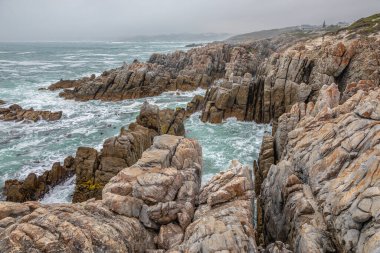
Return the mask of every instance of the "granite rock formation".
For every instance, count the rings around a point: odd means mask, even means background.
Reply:
[[[87,77],[77,80],[62,80],[50,86],[50,90],[64,89],[59,95],[65,98],[84,101],[89,100],[96,99],[112,101],[118,100],[138,98],[158,95],[165,91],[169,91],[180,90],[184,91],[193,90],[199,87],[206,88],[215,80],[223,77],[227,74],[242,75],[247,72],[254,73],[259,65],[259,61],[273,52],[273,44],[266,42],[256,42],[251,44],[231,45],[221,43],[217,44],[210,44],[204,47],[195,48],[185,52],[179,51],[169,54],[153,54],[147,63],[142,63],[135,60],[133,63],[125,65],[119,68],[107,71],[97,77]]]
[[[204,102],[204,97],[200,95],[195,95],[192,100],[187,104],[186,111],[186,116],[188,117],[192,115],[194,113],[203,110]]]
[[[185,110],[180,108],[175,110],[169,109],[159,110],[158,106],[151,105],[147,103],[144,103],[139,114],[136,119],[136,122],[129,125],[128,129],[122,128],[119,135],[108,139],[103,144],[103,149],[99,152],[92,148],[81,147],[77,151],[74,163],[76,170],[76,186],[73,197],[73,202],[81,202],[93,198],[100,199],[102,195],[102,190],[105,184],[122,169],[133,165],[140,158],[144,151],[152,145],[154,137],[163,134],[168,134],[180,136],[184,136],[185,130],[183,122],[185,118]]]
[[[20,106],[16,104],[14,104],[6,108],[0,108],[0,120],[7,121],[24,121],[22,120],[36,122],[40,120],[52,121],[59,120],[62,116],[62,111],[55,112],[45,111],[36,111],[32,108],[28,109],[24,109]],[[0,105],[2,104],[1,102]]]
[[[198,201],[199,205],[196,209],[193,222],[187,228],[184,234],[184,239],[182,243],[168,252],[257,252],[257,248],[255,240],[255,231],[253,227],[253,211],[252,207],[254,196],[252,176],[248,167],[242,165],[234,160],[231,166],[226,172],[215,175],[201,190]]]
[[[202,120],[218,123],[229,117],[235,117],[239,120],[254,121],[261,123],[269,123],[273,121],[274,128],[276,128],[278,119],[284,112],[289,112],[293,104],[301,102],[307,103],[316,100],[322,85],[335,82],[341,92],[345,90],[345,85],[363,80],[368,80],[376,85],[380,84],[380,66],[378,61],[380,52],[380,38],[376,37],[368,38],[364,37],[357,39],[352,39],[331,35],[326,37],[299,42],[287,48],[282,52],[275,52],[261,62],[253,76],[253,80],[248,80],[253,72],[242,73],[236,77],[235,73],[226,75],[224,79],[216,81],[209,89],[205,97],[205,106],[202,113]]]
[[[379,163],[379,144],[380,106],[378,102],[380,97],[380,89],[362,81],[363,89],[359,89],[357,84],[347,86],[344,94],[352,94],[339,104],[340,96],[339,85],[323,86],[314,106],[294,104],[290,114],[296,115],[292,121],[295,126],[290,128],[284,143],[281,139],[282,152],[276,165],[272,165],[261,187],[260,201],[263,209],[264,238],[266,243],[281,241],[288,243],[295,252],[376,252],[380,250],[380,246],[378,238],[380,233],[377,227],[377,214],[380,201],[378,194],[380,178],[378,178]],[[275,139],[284,136],[275,134]],[[288,119],[293,117],[288,115]]]
[[[81,202],[91,198],[95,198],[100,199],[102,190],[105,184],[122,169],[132,165],[140,158],[143,152],[151,146],[155,136],[163,134],[170,134],[183,136],[185,131],[183,122],[185,118],[185,110],[180,108],[175,110],[169,109],[159,110],[158,107],[144,103],[138,116],[135,123],[130,124],[128,128],[122,128],[119,135],[108,139],[103,144],[103,148],[100,152],[93,148],[85,147],[79,147],[74,158],[70,156],[66,158],[63,167],[59,163],[55,163],[50,170],[39,176],[34,173],[29,174],[24,181],[16,180],[8,180],[5,182],[4,193],[7,201],[23,202],[27,201],[38,200],[53,187],[61,183],[71,176],[76,175],[76,186],[73,198],[73,202]]]
[[[259,155],[258,161],[254,161],[253,167],[255,178],[254,182],[255,190],[255,194],[260,197],[261,192],[261,188],[262,184],[266,177],[272,164],[275,164],[275,159],[274,138],[270,135],[264,135]],[[261,199],[257,197],[256,202],[256,228],[258,232],[256,235],[256,241],[259,245],[263,245],[265,243],[263,235],[264,228],[263,219],[263,213]]]
[[[63,182],[76,173],[73,167],[74,158],[70,156],[64,160],[63,166],[58,162],[54,163],[51,169],[38,176],[34,173],[30,173],[25,180],[21,181],[16,179],[7,180],[3,189],[3,193],[7,201],[22,202],[41,199],[51,188]]]
[[[253,199],[253,184],[250,170],[235,161],[230,170],[215,176],[208,184],[201,188],[202,159],[201,148],[195,140],[171,135],[156,136],[152,147],[145,151],[139,161],[130,167],[124,169],[107,184],[103,190],[103,200],[89,200],[82,203],[45,205],[35,202],[18,203],[0,202],[0,247],[3,252],[199,252],[258,252],[254,239],[252,199]]]

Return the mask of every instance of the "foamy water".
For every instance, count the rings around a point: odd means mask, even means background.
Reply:
[[[153,52],[170,52],[178,49],[187,50],[184,46],[189,43],[156,43],[0,43],[0,98],[10,103],[17,103],[26,108],[32,107],[39,110],[63,111],[63,116],[61,120],[53,122],[40,121],[36,123],[14,122],[0,122],[0,186],[3,186],[5,180],[12,178],[24,179],[31,171],[40,174],[50,168],[54,162],[61,161],[69,155],[74,155],[78,146],[87,146],[99,149],[105,139],[118,134],[121,127],[129,124],[134,121],[142,104],[146,100],[163,108],[175,108],[179,106],[185,107],[195,94],[204,94],[205,90],[199,89],[192,92],[168,92],[156,97],[115,102],[104,102],[98,101],[78,102],[63,99],[58,96],[59,91],[39,91],[38,88],[45,87],[60,79],[76,78],[94,73],[98,74],[107,69],[118,67],[125,62],[131,62],[136,58],[144,62]],[[258,125],[252,122],[239,122],[231,118],[224,123],[217,125],[202,123],[199,119],[199,114],[194,114],[186,123],[186,135],[199,140],[202,145],[204,158],[204,180],[208,179],[215,173],[228,167],[230,160],[237,159],[244,163],[251,165],[258,153],[264,131],[269,130],[267,125]],[[46,203],[71,201],[71,196],[74,186],[74,179],[71,178],[50,192],[42,201]]]

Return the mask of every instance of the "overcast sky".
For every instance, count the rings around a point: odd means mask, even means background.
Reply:
[[[361,17],[380,12],[380,0],[0,0],[0,41],[21,41],[98,40],[114,40],[137,35],[151,35],[175,33],[204,33],[208,32],[238,34],[264,29],[277,28],[302,24],[321,24],[325,19],[327,24],[335,23],[341,21],[352,21]]]

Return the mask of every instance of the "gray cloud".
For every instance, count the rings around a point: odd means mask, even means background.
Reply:
[[[380,0],[235,0],[96,0],[0,0],[0,41],[37,40],[112,40],[139,35],[150,35],[174,33],[202,33],[209,32],[238,34],[257,30],[275,28],[303,24],[320,24],[325,20],[329,24],[341,21],[351,21],[380,11]]]

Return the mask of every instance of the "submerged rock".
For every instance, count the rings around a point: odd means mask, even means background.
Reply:
[[[22,121],[24,120],[29,121],[36,122],[40,120],[53,121],[59,120],[62,116],[62,111],[55,112],[45,111],[36,111],[32,108],[28,109],[24,109],[20,106],[16,104],[14,104],[6,108],[0,108],[0,120],[7,121]]]

